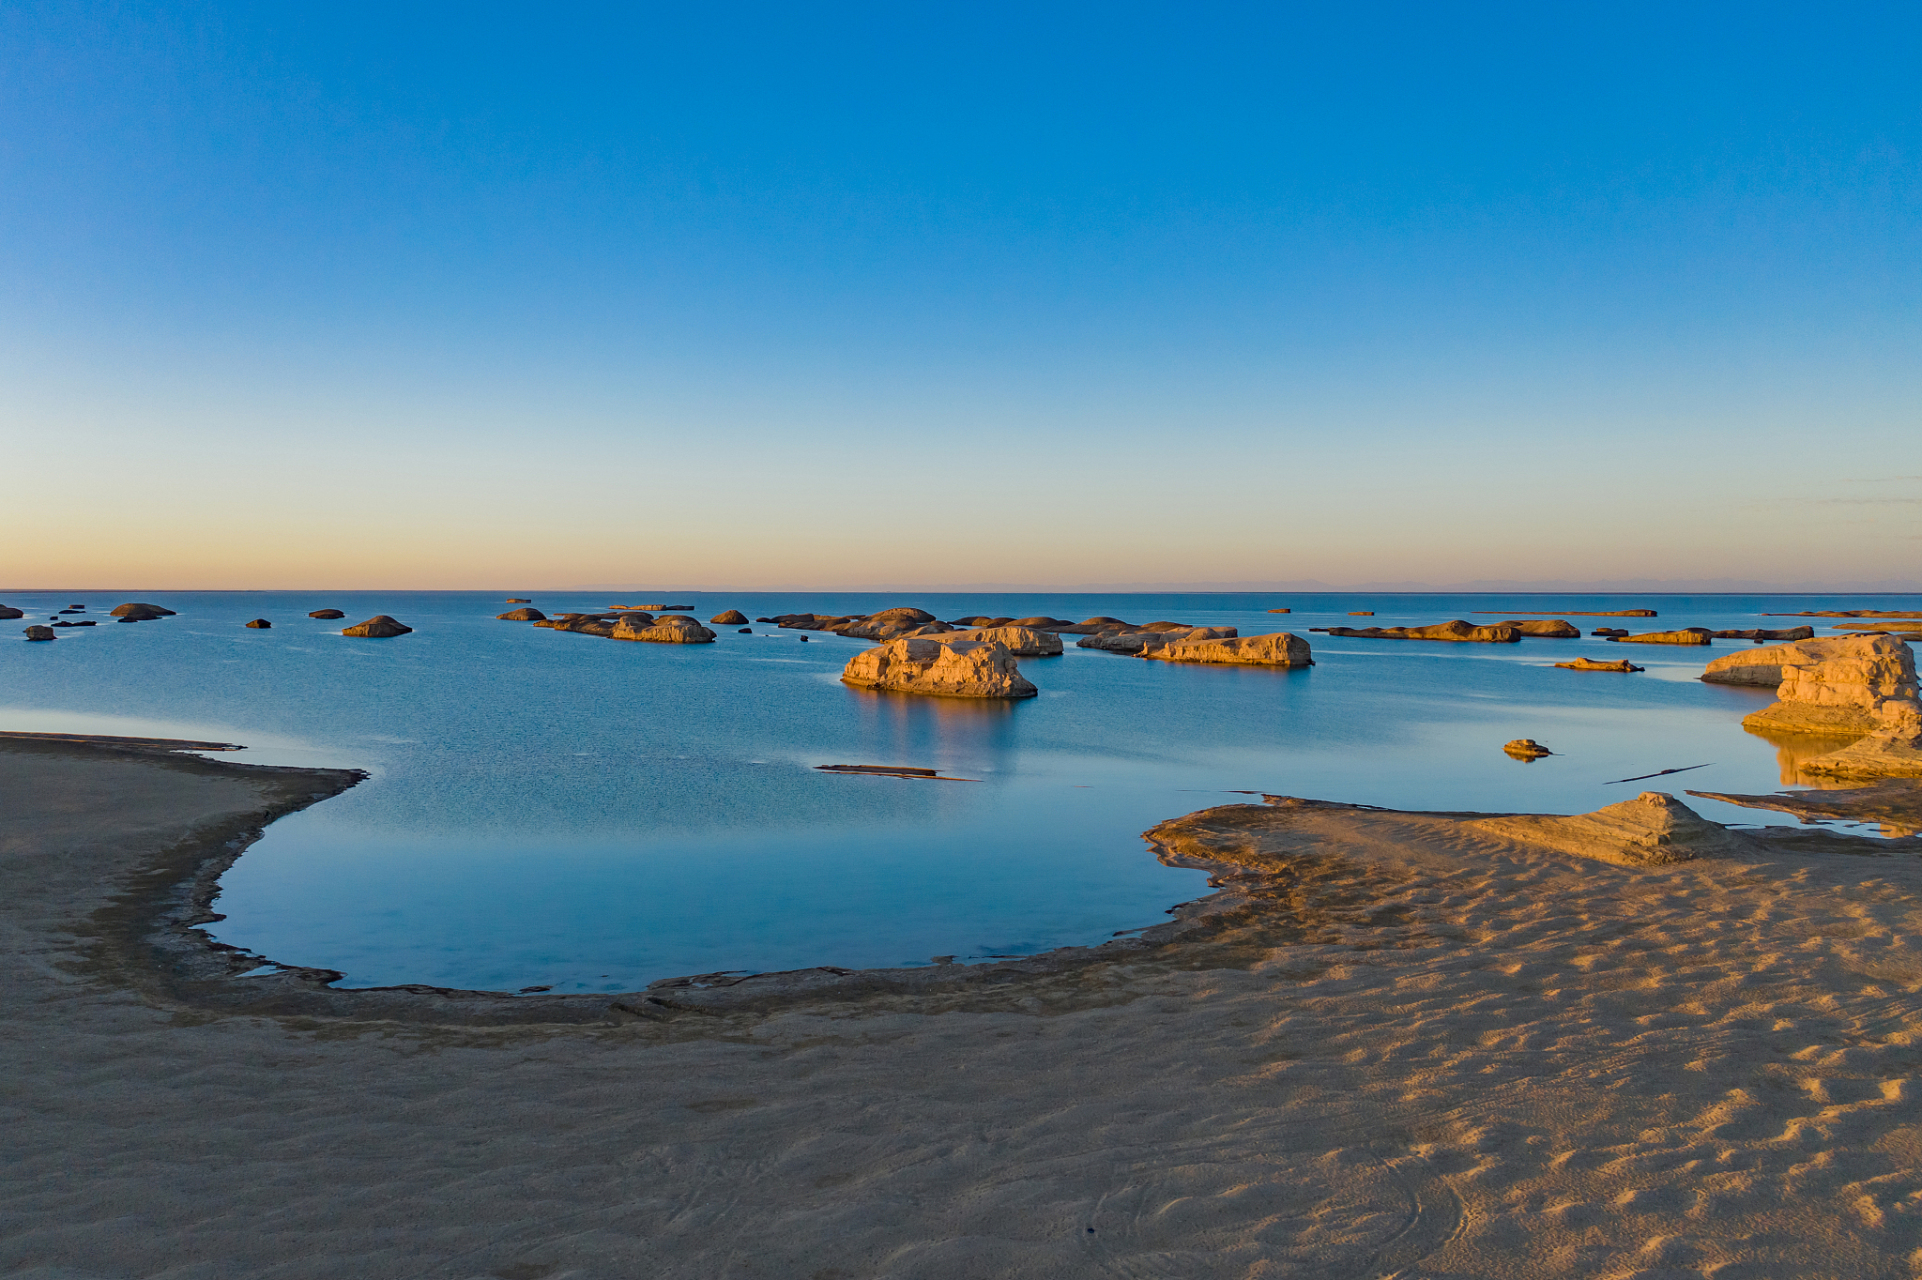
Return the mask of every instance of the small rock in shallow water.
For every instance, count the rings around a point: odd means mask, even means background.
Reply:
[[[1504,745],[1503,750],[1508,754],[1518,759],[1531,760],[1554,754],[1533,739],[1524,738],[1510,741]]]
[[[246,628],[253,629],[271,629],[272,624],[269,620],[258,618],[244,624]]]
[[[53,629],[43,625],[33,625],[24,629],[24,633],[28,641],[51,641],[56,639]]]
[[[345,616],[343,612],[337,609],[326,608],[310,612],[308,616],[314,619],[338,619]]]
[[[344,629],[341,635],[348,636],[374,638],[390,638],[411,633],[413,629],[400,623],[389,615],[379,615],[355,626]]]
[[[520,621],[532,621],[536,622],[545,620],[546,615],[535,609],[529,607],[510,611],[496,616],[497,620]]]
[[[711,623],[721,625],[738,625],[746,623],[748,619],[738,610],[730,609],[716,615],[710,619]]]

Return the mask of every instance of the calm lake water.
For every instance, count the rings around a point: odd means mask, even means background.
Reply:
[[[1413,808],[1581,813],[1651,788],[1768,791],[1784,782],[1777,749],[1738,726],[1769,694],[1700,684],[1702,665],[1742,641],[1700,650],[1533,638],[1515,646],[1328,639],[1310,626],[1417,624],[1635,607],[1658,608],[1659,620],[1571,619],[1583,627],[1787,626],[1759,615],[1811,608],[1908,607],[1922,598],[1676,596],[685,594],[698,613],[864,612],[910,602],[940,615],[1107,616],[1303,633],[1319,665],[1293,672],[1187,667],[1086,650],[1021,663],[1040,697],[998,706],[853,691],[836,677],[865,642],[765,628],[697,647],[625,643],[495,621],[504,597],[471,593],[9,593],[0,597],[30,615],[0,632],[0,729],[181,736],[248,744],[233,760],[364,767],[373,780],[273,827],[224,879],[215,937],[280,961],[340,969],[351,986],[412,982],[483,989],[629,990],[666,975],[827,965],[861,967],[1028,953],[1156,924],[1170,906],[1207,892],[1202,874],[1160,866],[1138,836],[1157,821],[1259,791]],[[166,621],[63,630],[54,644],[20,643],[16,629],[76,602],[97,617],[132,597],[180,611]],[[399,640],[348,639],[306,612],[331,605],[355,620],[388,612],[417,629]],[[934,766],[966,783],[837,776],[813,769],[832,762]],[[548,613],[649,600],[617,593],[529,594]],[[1574,673],[1550,665],[1581,654],[1645,664],[1643,675]],[[1689,800],[1717,821],[1787,822],[1784,816]],[[1499,749],[1513,737],[1535,737],[1558,754],[1521,764]],[[1677,777],[1610,785],[1617,778],[1707,764]]]

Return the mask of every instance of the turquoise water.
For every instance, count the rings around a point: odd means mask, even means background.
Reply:
[[[1772,791],[1782,780],[1775,747],[1740,731],[1739,719],[1769,695],[1698,683],[1704,661],[1744,641],[1691,650],[1538,639],[1500,646],[1329,639],[1309,626],[1420,623],[1641,606],[1659,609],[1659,620],[1572,619],[1584,628],[1790,625],[1758,615],[1808,608],[1904,607],[1922,600],[1849,597],[683,594],[703,618],[735,606],[751,616],[792,611],[858,612],[910,602],[937,613],[1159,619],[1306,634],[1319,665],[1292,672],[1187,667],[1083,650],[1022,662],[1040,697],[998,706],[853,691],[836,677],[863,642],[756,627],[705,646],[637,645],[495,621],[502,595],[465,593],[12,593],[0,597],[31,615],[0,633],[0,728],[185,736],[247,743],[239,759],[364,767],[373,780],[273,827],[224,879],[215,937],[280,961],[341,969],[349,986],[410,982],[488,989],[627,990],[664,976],[715,971],[912,964],[1032,952],[1156,924],[1170,906],[1207,892],[1201,874],[1159,866],[1138,835],[1157,821],[1258,790],[1411,808],[1580,812],[1656,788]],[[132,597],[179,610],[167,621],[65,630],[54,644],[15,643],[13,630],[79,601],[95,616]],[[384,611],[417,628],[396,641],[351,640],[305,613],[331,605],[355,621]],[[818,773],[829,762],[928,766],[970,781],[934,782]],[[1549,665],[1582,653],[1646,664],[1646,675],[1578,674]],[[605,593],[526,593],[547,613],[649,598]],[[1499,750],[1512,737],[1536,737],[1559,754],[1524,765]],[[1691,801],[1721,821],[1780,822],[1781,816]],[[1710,767],[1642,784],[1611,781],[1701,763]]]

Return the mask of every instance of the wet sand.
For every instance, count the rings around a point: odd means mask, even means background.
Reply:
[[[354,784],[345,772],[251,769],[140,746],[0,739],[0,935],[8,952],[0,1269],[42,1277],[409,1277],[1332,1276],[1904,1276],[1922,1262],[1922,881],[1917,844],[1801,831],[1746,841],[1737,855],[1651,868],[1617,866],[1518,842],[1457,816],[1389,813],[1337,805],[1230,805],[1156,828],[1164,856],[1213,865],[1225,894],[1142,939],[1012,966],[781,977],[540,1003],[430,990],[330,993],[312,973],[238,979],[254,961],[207,947],[189,928],[213,878],[268,820]]]

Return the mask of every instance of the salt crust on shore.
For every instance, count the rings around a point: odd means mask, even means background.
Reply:
[[[801,1277],[940,1276],[1909,1277],[1922,1257],[1922,1113],[1915,1102],[1922,1030],[1922,880],[1912,848],[1800,831],[1744,855],[1647,869],[1613,866],[1506,840],[1455,816],[1395,814],[1336,805],[1226,806],[1156,828],[1169,860],[1227,857],[1246,905],[1203,936],[1007,983],[600,1026],[482,1028],[224,1015],[169,1002],[133,980],[104,947],[147,867],[304,802],[287,774],[63,744],[0,743],[0,936],[8,955],[0,1270],[37,1277]]]

